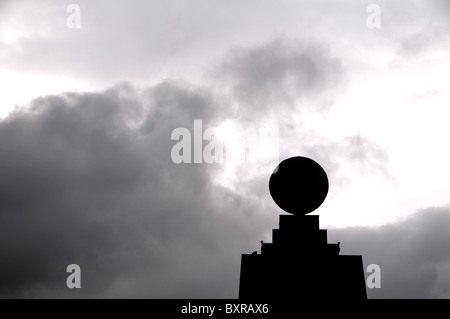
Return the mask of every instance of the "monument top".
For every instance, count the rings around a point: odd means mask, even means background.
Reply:
[[[297,215],[307,214],[317,209],[323,202],[327,195],[329,187],[328,179],[325,170],[316,162],[309,158],[299,156],[286,159],[279,164],[272,174],[269,181],[269,188],[271,196],[277,205],[286,212]]]

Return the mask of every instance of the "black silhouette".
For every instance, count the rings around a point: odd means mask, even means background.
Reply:
[[[269,186],[271,195],[279,207],[294,215],[280,215],[279,229],[273,229],[273,243],[265,243],[261,241],[261,254],[242,254],[239,294],[239,299],[294,299],[298,301],[302,299],[321,299],[325,298],[342,299],[367,299],[362,259],[361,255],[339,255],[340,249],[340,242],[333,244],[327,244],[327,230],[319,229],[319,215],[305,215],[320,207],[328,192],[328,178],[322,167],[313,160],[303,157],[294,157],[281,162],[270,178]]]
[[[327,195],[329,187],[327,175],[321,166],[311,159],[303,157],[295,157],[282,161],[271,176],[269,183],[270,194],[278,206],[288,213],[297,214],[306,214],[311,212],[318,208],[322,203]]]

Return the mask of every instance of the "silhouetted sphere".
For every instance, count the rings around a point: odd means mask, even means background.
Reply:
[[[271,175],[269,183],[269,187],[270,193],[273,199],[278,206],[285,211],[294,214],[307,214],[318,208],[323,202],[327,195],[329,187],[327,175],[321,166],[316,162],[311,159],[304,157],[292,157],[281,162]]]

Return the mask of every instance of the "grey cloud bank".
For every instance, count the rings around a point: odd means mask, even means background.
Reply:
[[[450,281],[448,276],[450,267],[449,247],[450,237],[450,207],[431,207],[419,210],[409,217],[400,221],[375,228],[361,227],[328,230],[329,239],[342,242],[342,254],[358,254],[362,252],[365,265],[378,264],[381,269],[381,289],[368,289],[368,298],[446,298],[450,298]]]
[[[101,93],[71,94],[41,98],[34,102],[34,111],[15,114],[0,124],[0,143],[2,147],[1,191],[2,196],[1,209],[1,294],[5,297],[137,296],[150,297],[207,297],[214,292],[221,296],[234,295],[233,286],[221,287],[223,282],[231,282],[236,273],[228,268],[237,267],[238,255],[232,255],[258,227],[245,230],[247,211],[256,209],[235,195],[210,183],[208,166],[178,166],[170,162],[170,128],[184,123],[200,104],[186,105],[180,119],[169,119],[171,102],[165,104],[167,112],[152,112],[138,128],[130,129],[125,123],[132,108],[145,107],[132,100],[120,97],[120,92],[131,90],[127,87],[112,89]],[[72,263],[80,264],[83,275],[83,288],[76,293],[65,288],[65,267]],[[176,102],[179,94],[188,102],[191,95],[196,101],[204,99],[187,90],[174,86],[163,90]],[[151,95],[158,99],[156,91]]]

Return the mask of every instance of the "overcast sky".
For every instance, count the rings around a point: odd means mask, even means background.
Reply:
[[[279,161],[290,156],[308,156],[322,164],[331,182],[327,199],[314,214],[319,214],[321,227],[328,229],[329,242],[341,241],[342,254],[362,254],[365,266],[375,263],[381,266],[381,289],[367,289],[371,298],[450,298],[450,201],[450,152],[448,147],[450,108],[450,5],[444,0],[364,1],[283,0],[219,1],[204,0],[132,1],[64,1],[0,0],[0,252],[0,297],[171,298],[237,298],[241,255],[260,249],[259,241],[271,242],[271,229],[277,228],[280,211],[268,193],[268,178]],[[203,129],[213,128],[228,151],[255,142],[248,132],[269,132],[269,138],[258,138],[254,156],[265,161],[226,158],[223,163],[175,163],[171,156],[176,140],[170,139],[175,128],[187,128],[194,136],[194,120],[201,120]],[[66,266],[75,263],[82,269],[82,289],[69,290],[66,286]],[[66,10],[73,2],[80,7],[79,28],[71,28],[71,13]],[[379,29],[371,27],[373,11],[367,10],[371,3],[380,9]]]

